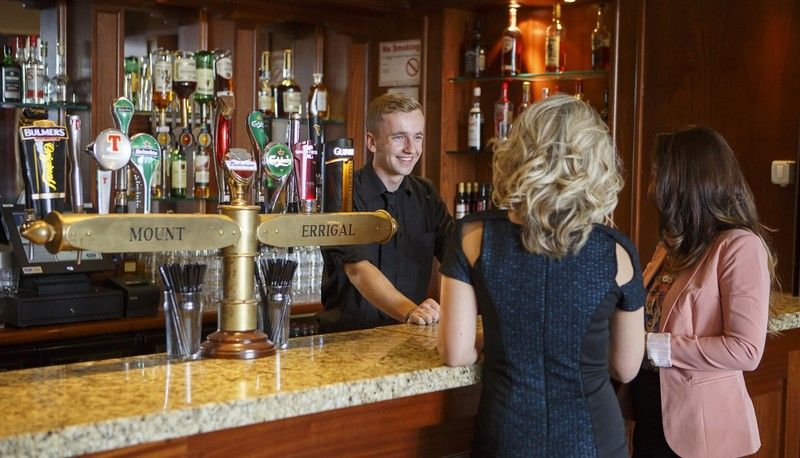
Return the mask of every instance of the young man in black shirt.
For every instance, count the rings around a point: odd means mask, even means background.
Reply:
[[[398,222],[398,233],[387,243],[323,249],[324,266],[321,292],[324,310],[317,315],[321,332],[333,332],[374,327],[405,322],[423,325],[436,323],[439,318],[439,303],[427,295],[434,256],[441,261],[446,241],[454,227],[454,222],[431,180],[410,175],[422,153],[425,120],[420,104],[412,98],[398,94],[385,94],[372,101],[368,107],[366,143],[373,156],[372,161],[353,174],[354,211],[387,210]]]

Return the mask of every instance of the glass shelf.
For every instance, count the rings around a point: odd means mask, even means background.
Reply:
[[[608,70],[582,70],[580,71],[568,71],[556,73],[521,73],[514,76],[487,76],[477,77],[460,76],[448,79],[451,82],[460,82],[473,81],[478,82],[485,81],[489,82],[496,81],[570,81],[607,78],[608,74]]]
[[[345,119],[328,119],[326,120],[322,120],[322,124],[335,125],[345,125]],[[144,116],[148,117],[153,116],[153,112],[151,111],[136,110],[134,113],[137,116]],[[288,118],[280,118],[272,117],[271,120],[286,121],[288,122]],[[307,124],[308,119],[304,117],[300,120],[302,124]],[[166,116],[166,120],[170,121],[171,117],[169,111]]]
[[[5,108],[25,108],[29,107],[40,108],[49,110],[52,109],[59,109],[63,108],[72,111],[89,111],[91,108],[91,104],[87,102],[52,102],[45,104],[22,103],[8,102],[0,102],[0,107]]]

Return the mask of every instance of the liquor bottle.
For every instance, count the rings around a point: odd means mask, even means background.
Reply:
[[[284,49],[284,55],[282,75],[282,80],[279,85],[275,87],[275,94],[276,112],[277,116],[284,118],[288,118],[291,113],[301,113],[302,98],[301,97],[300,87],[294,80],[292,53],[291,49]]]
[[[259,70],[258,106],[259,111],[261,111],[265,119],[275,116],[273,95],[272,91],[270,69],[270,51],[263,51],[261,55],[261,66]]]
[[[522,42],[520,29],[516,25],[517,17],[517,7],[512,5],[509,9],[509,24],[503,32],[502,36],[501,63],[500,74],[506,76],[514,76],[520,71],[521,51],[521,46]]]
[[[604,22],[604,4],[598,4],[597,15],[597,20],[596,25],[591,35],[591,63],[592,69],[608,69],[610,62],[610,48],[611,36]]]
[[[478,196],[477,211],[484,211],[489,209],[489,199],[490,201],[489,185],[486,183],[481,183],[480,186]]]
[[[558,3],[553,6],[553,16],[552,21],[546,29],[545,68],[546,72],[560,72],[564,71],[566,58],[565,51],[565,47],[561,45],[565,35],[565,28],[560,20],[561,12],[561,5]]]
[[[494,118],[494,135],[496,139],[503,141],[507,140],[513,118],[513,102],[510,102],[508,95],[508,82],[503,81],[501,85],[501,98],[495,103]]]
[[[579,100],[588,103],[588,100],[585,95],[583,91],[583,84],[582,79],[576,79],[575,84],[575,92],[574,97]]]
[[[214,55],[210,52],[202,50],[195,53],[196,75],[196,89],[194,93],[194,100],[202,107],[206,107],[214,101],[215,85]],[[203,122],[207,122],[207,119],[203,119]]]
[[[467,211],[468,207],[466,191],[464,182],[459,182],[458,184],[456,196],[455,201],[455,219],[460,219],[467,215]]]
[[[313,80],[314,82],[309,92],[308,101],[308,110],[311,115],[316,115],[320,120],[324,120],[328,119],[328,90],[322,81],[323,75],[322,73],[313,73]]]
[[[524,81],[522,85],[522,101],[518,109],[518,115],[523,113],[531,104],[531,98],[530,94],[531,86],[530,82]]]
[[[124,68],[123,91],[124,97],[128,98],[135,106],[138,104],[140,87],[139,76],[139,59],[135,56],[129,56],[124,58],[124,63],[123,68]]]
[[[15,63],[21,68],[20,83],[20,94],[21,102],[25,102],[27,98],[27,86],[26,82],[27,74],[27,61],[29,48],[25,47],[25,41],[19,35],[16,39],[16,44]]]
[[[481,88],[477,86],[473,88],[473,98],[472,105],[469,111],[468,118],[468,150],[474,152],[480,151],[482,146],[482,115],[480,105]]]
[[[171,171],[170,182],[170,196],[173,197],[182,198],[186,197],[187,177],[186,148],[182,145],[176,145],[172,151],[170,162]]]
[[[472,203],[471,196],[473,195],[472,184],[471,182],[466,182],[465,185],[465,215],[469,215],[472,211]]]
[[[479,182],[473,182],[469,194],[468,193],[469,199],[469,209],[470,213],[476,212],[478,208],[478,204]]]
[[[43,103],[44,97],[44,67],[40,57],[41,48],[36,45],[37,41],[36,36],[29,36],[26,46],[26,56],[27,54],[25,79],[26,83],[26,93],[25,102],[30,103],[39,104]]]
[[[40,103],[50,103],[53,90],[51,84],[47,58],[48,54],[48,42],[39,39],[38,53],[38,57],[42,65],[43,70],[42,73],[42,95]]]
[[[153,104],[159,113],[159,125],[162,126],[166,125],[165,116],[166,111],[172,103],[174,95],[172,88],[173,70],[173,54],[166,49],[160,48],[151,53],[153,88]]]
[[[57,42],[56,51],[56,65],[55,74],[52,79],[54,87],[54,101],[67,102],[67,86],[69,79],[66,72],[66,52],[64,44],[61,42]]]
[[[193,52],[186,51],[176,51],[174,56],[172,88],[179,99],[181,103],[181,125],[188,128],[188,111],[189,99],[196,89],[197,84],[196,63]]]
[[[211,146],[211,138],[209,126],[205,123],[200,126],[200,132],[197,137],[198,146],[194,158],[194,187],[193,194],[195,199],[208,199],[210,196],[210,190],[209,186],[210,178],[210,157],[209,150]]]
[[[234,95],[233,74],[233,68],[231,52],[228,50],[214,50],[216,74],[216,76],[214,84],[217,96],[222,95]]]
[[[471,42],[465,46],[463,62],[464,66],[464,75],[470,77],[480,77],[483,73],[485,69],[485,49],[481,42],[481,34],[480,21],[476,19],[473,29],[473,37]]]
[[[11,46],[4,46],[3,51],[2,70],[0,73],[0,101],[5,102],[16,103],[22,101],[21,84],[21,80],[22,74],[21,69],[18,64],[14,61],[12,54]]]

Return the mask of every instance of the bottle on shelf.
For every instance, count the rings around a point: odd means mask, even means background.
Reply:
[[[11,46],[3,46],[2,70],[0,72],[0,102],[17,103],[22,101],[21,84],[22,73],[21,69],[12,56],[12,50]]]
[[[53,96],[55,101],[66,102],[67,100],[67,85],[69,81],[66,68],[66,50],[64,44],[60,41],[56,43],[56,65],[55,74],[52,80],[54,88],[54,92]]]
[[[261,55],[261,64],[258,77],[259,77],[258,98],[258,110],[261,112],[265,119],[270,118],[275,116],[274,108],[273,91],[270,79],[270,51],[263,51]]]
[[[209,186],[210,178],[210,167],[211,163],[210,156],[211,141],[212,141],[208,124],[204,123],[200,126],[200,131],[197,137],[197,147],[193,161],[194,167],[194,184],[193,195],[195,199],[206,199],[210,198],[210,190]]]
[[[188,127],[188,120],[189,100],[195,91],[197,86],[197,80],[196,63],[194,53],[182,50],[175,52],[173,66],[173,72],[172,89],[180,101],[181,111],[181,126]]]
[[[327,120],[329,111],[328,106],[328,90],[322,81],[323,77],[323,73],[313,73],[313,80],[314,82],[309,92],[308,101],[308,106],[309,114],[317,116],[320,120]]]
[[[194,99],[201,107],[203,122],[207,121],[207,115],[206,110],[214,100],[215,88],[215,62],[214,55],[208,51],[202,50],[195,53],[196,77],[196,89],[194,93]]]
[[[531,104],[531,85],[529,81],[524,81],[522,85],[522,100],[518,109],[518,115],[523,113]]]
[[[502,42],[500,64],[500,73],[504,76],[513,76],[520,72],[521,54],[521,48],[522,42],[520,29],[517,26],[517,6],[513,5],[509,7],[509,25],[504,29],[501,40]]]
[[[170,160],[171,173],[170,176],[170,197],[185,198],[187,189],[187,167],[186,154],[187,146],[184,146],[181,141],[181,145],[177,145],[173,148]]]
[[[292,49],[284,49],[284,56],[282,74],[282,81],[275,87],[275,99],[276,107],[275,111],[278,117],[288,118],[291,113],[301,113],[302,101],[300,87],[294,79]]]
[[[215,81],[214,85],[217,96],[222,95],[233,95],[234,91],[233,78],[233,68],[231,52],[228,50],[216,50],[213,52],[215,60]]]
[[[468,195],[469,197],[469,209],[470,213],[474,213],[474,212],[478,211],[478,206],[479,182],[473,182],[470,191]]]
[[[501,95],[499,100],[495,103],[494,118],[494,135],[497,140],[504,141],[508,138],[509,133],[513,119],[513,112],[514,106],[508,97],[508,82],[504,81],[501,85]]]
[[[29,36],[27,40],[26,49],[27,58],[25,68],[25,80],[26,92],[25,103],[39,104],[44,103],[44,66],[41,60],[41,48],[37,46],[37,40],[36,36]]]
[[[481,41],[481,28],[480,21],[476,20],[474,24],[472,41],[465,46],[463,55],[464,75],[470,77],[480,77],[483,73],[485,69],[485,55],[486,51]]]
[[[588,99],[583,91],[583,83],[582,79],[576,79],[575,82],[575,92],[574,97],[579,100],[588,103]]]
[[[545,41],[546,45],[545,54],[545,72],[563,72],[565,68],[565,63],[566,59],[565,48],[562,44],[565,37],[565,28],[560,20],[561,14],[561,7],[560,3],[556,3],[553,7],[553,15],[551,23],[546,29],[546,37]]]
[[[605,24],[604,17],[604,4],[600,3],[597,7],[597,21],[594,29],[591,35],[591,68],[595,70],[602,69],[608,69],[610,64],[610,50],[611,36],[609,31]]]
[[[471,107],[468,114],[468,150],[472,152],[482,151],[482,128],[483,122],[480,104],[481,88],[477,86],[473,88],[473,99]]]
[[[25,102],[27,98],[27,84],[26,80],[27,76],[27,62],[29,49],[26,45],[26,40],[19,36],[16,39],[16,44],[15,63],[21,68],[20,83],[20,94],[21,102]]]
[[[166,126],[165,115],[166,111],[172,103],[174,95],[172,88],[173,70],[173,54],[169,51],[163,48],[159,48],[151,53],[152,77],[153,81],[152,85],[153,89],[152,99],[154,107],[159,111],[159,126]]]
[[[123,95],[131,101],[135,107],[138,103],[140,83],[139,82],[139,59],[135,56],[126,56],[123,61],[124,76],[123,83]]]
[[[466,190],[464,182],[459,182],[455,199],[455,219],[460,219],[468,214],[468,204]]]
[[[479,188],[478,197],[477,207],[477,211],[482,211],[490,209],[490,185],[486,183],[481,183]]]

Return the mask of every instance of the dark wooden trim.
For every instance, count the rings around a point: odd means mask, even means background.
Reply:
[[[234,64],[234,89],[236,101],[236,107],[232,121],[234,130],[232,134],[231,147],[238,147],[253,151],[247,132],[247,118],[250,112],[256,108],[255,90],[256,72],[256,32],[254,28],[247,28],[237,27],[235,31],[233,54]]]
[[[365,125],[368,90],[368,81],[367,76],[369,63],[368,56],[368,42],[360,40],[353,40],[347,56],[347,63],[348,67],[346,84],[347,90],[345,123],[346,121],[346,136],[353,139],[355,152],[354,165],[356,169],[361,168],[366,162],[365,131]]]
[[[785,440],[784,447],[784,457],[796,457],[800,456],[800,350],[792,351],[788,356],[788,360],[786,390],[786,406],[785,429],[784,436]]]

